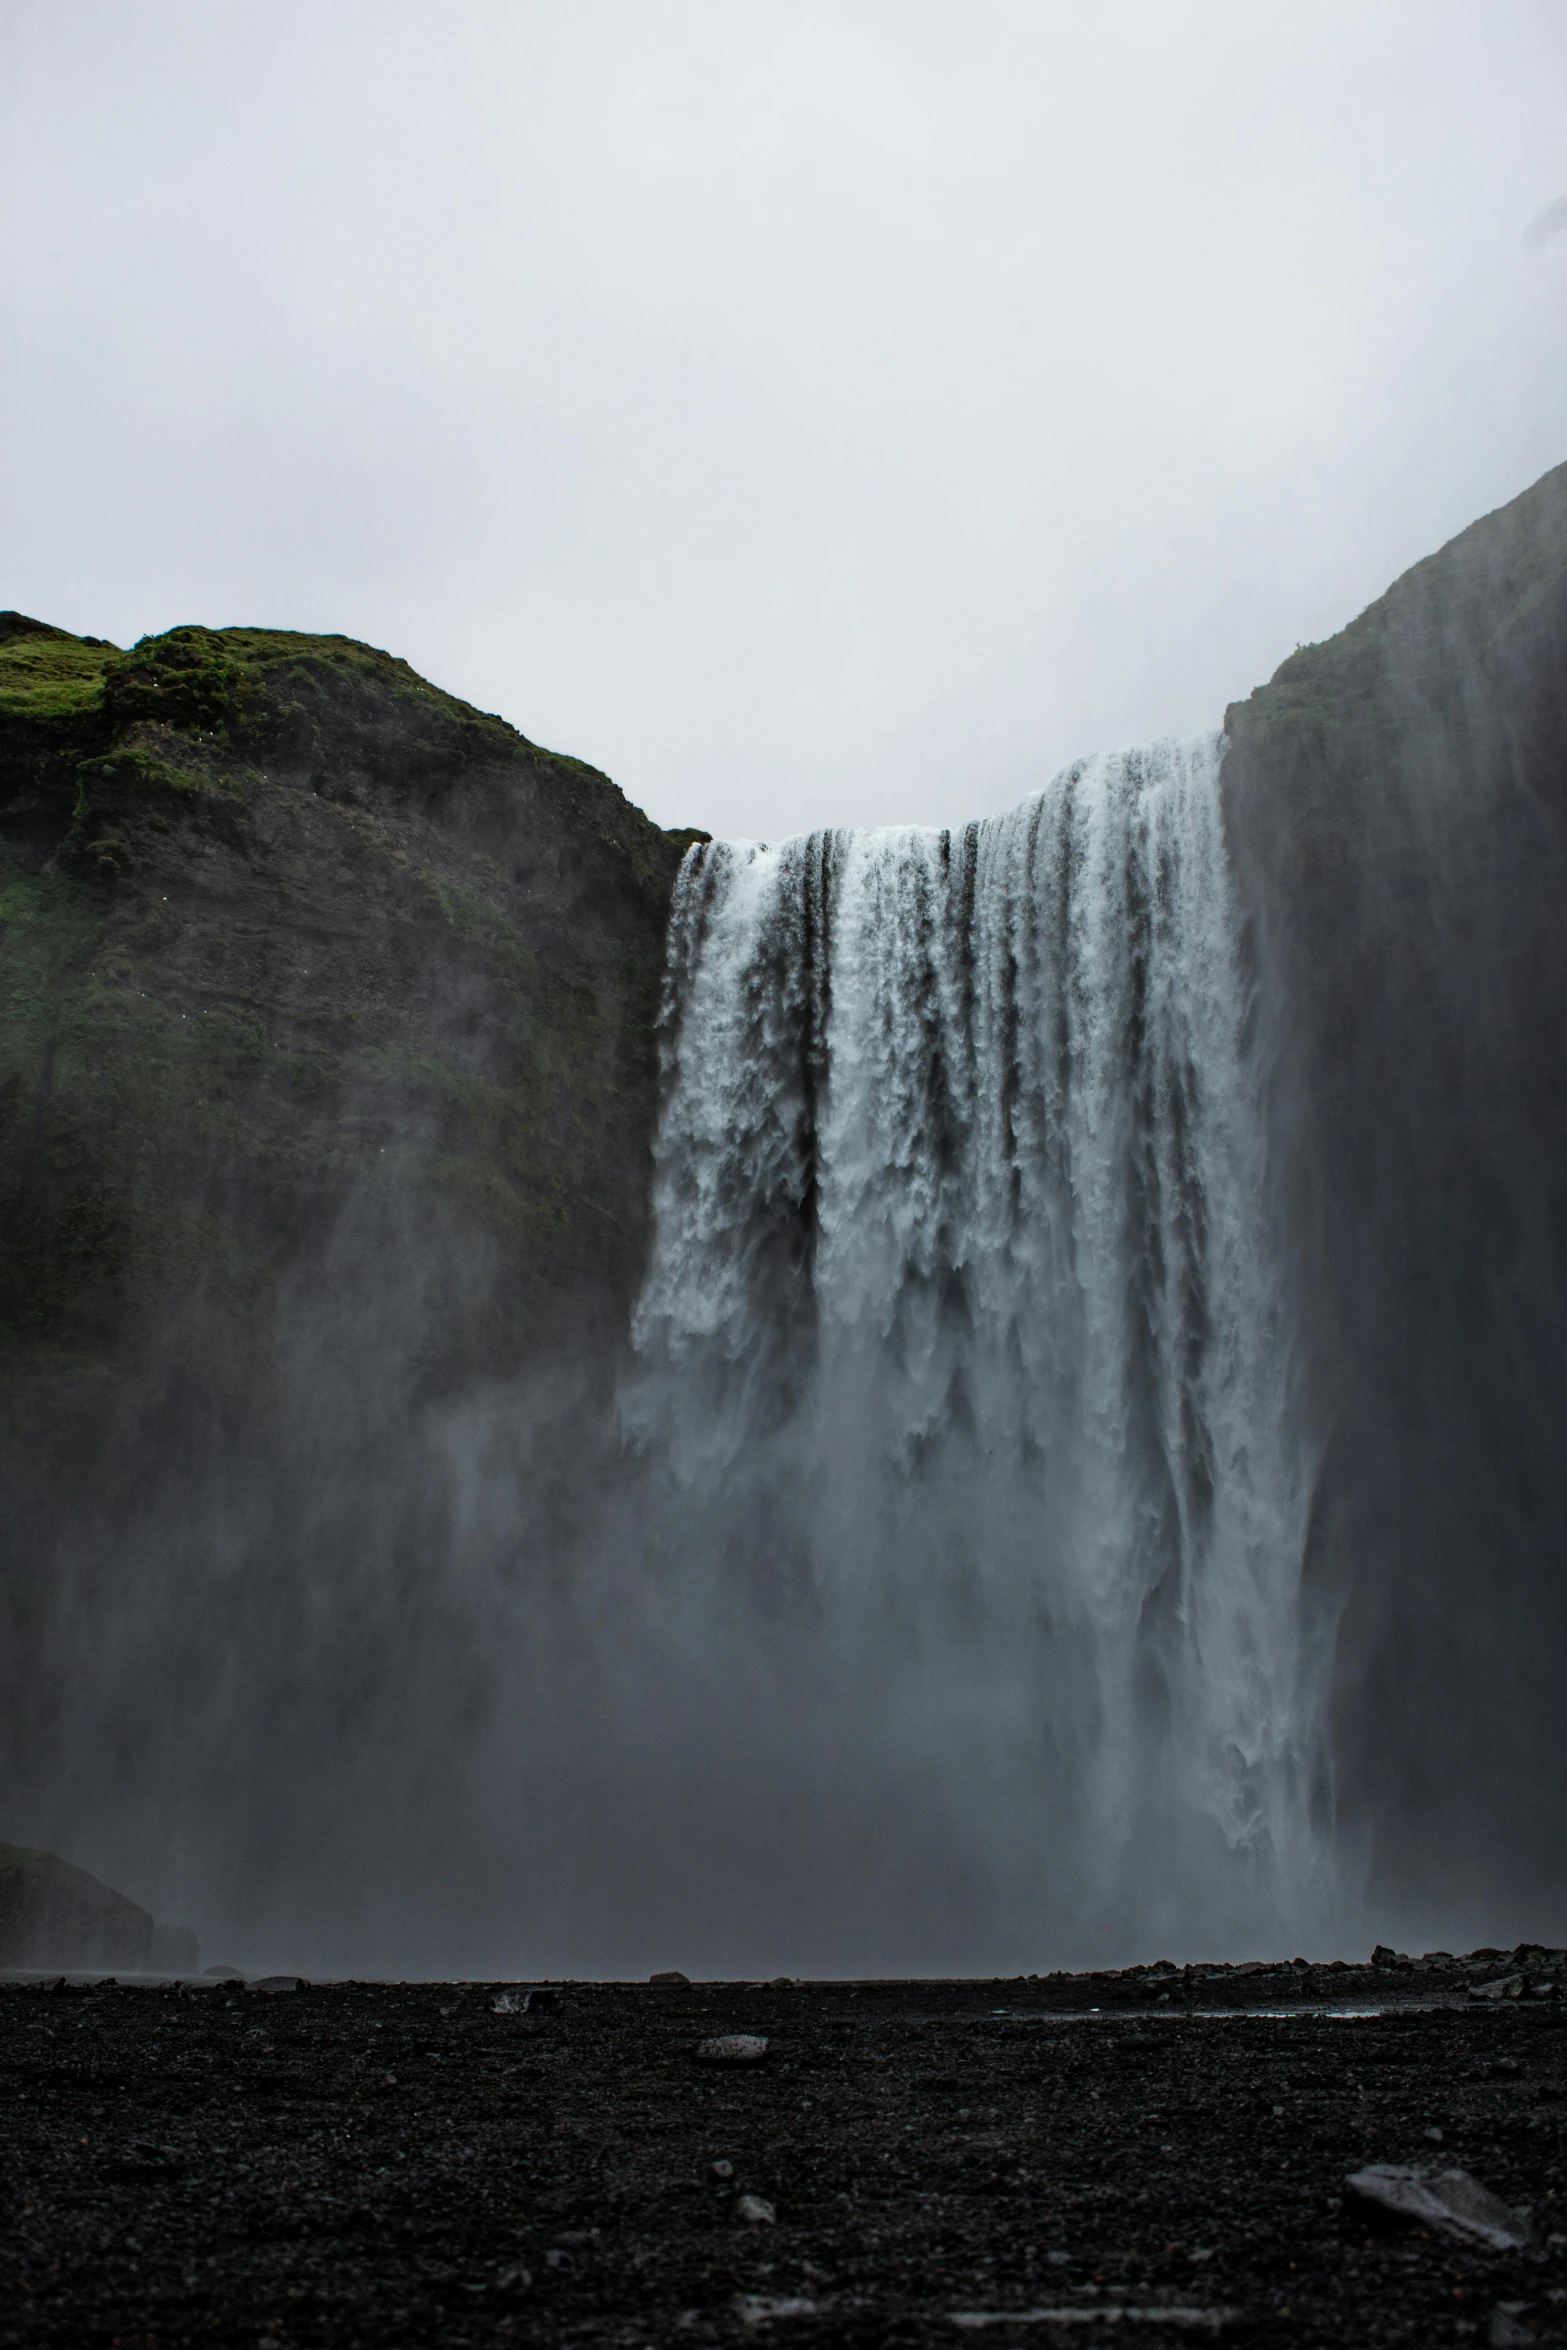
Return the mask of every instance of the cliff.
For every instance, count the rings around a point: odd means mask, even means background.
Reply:
[[[183,627],[123,653],[10,614],[0,620],[0,1360],[8,1434],[36,1445],[39,1417],[101,1420],[110,1398],[149,1380],[249,1415],[283,1291],[331,1273],[341,1293],[384,1289],[387,1251],[416,1236],[409,1260],[442,1309],[419,1336],[419,1387],[506,1369],[568,1324],[618,1330],[642,1255],[656,1006],[668,894],[686,839],[656,829],[602,776],[428,686],[403,663],[345,639]]]
[[[0,1771],[10,1826],[156,1891],[179,1806],[204,1807],[188,1762],[218,1756],[246,1785],[203,1819],[236,1854],[253,1800],[270,1843],[307,1839],[336,1725],[383,1793],[404,1754],[440,1833],[440,1773],[408,1750],[410,1711],[436,1725],[479,1704],[470,1573],[543,1574],[589,1490],[645,1242],[658,1006],[668,894],[688,837],[659,831],[602,775],[429,686],[401,661],[342,638],[181,627],[124,652],[9,613],[0,617]],[[525,1489],[486,1543],[466,1509],[451,1413],[526,1385],[495,1475]],[[117,1785],[147,1844],[100,1824],[119,1801],[74,1803],[75,1772]]]
[[[0,1842],[0,1969],[82,1968],[137,1971],[158,1970],[193,1972],[199,1963],[199,1945],[187,1929],[157,1925],[148,1912],[85,1872],[51,1854]]]
[[[1226,808],[1256,948],[1260,1009],[1274,1062],[1274,1153],[1297,1290],[1301,1388],[1321,1447],[1309,1577],[1333,1636],[1335,1805],[1341,1834],[1409,1913],[1455,1932],[1466,1915],[1498,1933],[1530,1910],[1528,1888],[1557,1888],[1567,1817],[1559,1725],[1567,1642],[1567,1063],[1567,466],[1418,565],[1336,639],[1298,651],[1266,686],[1227,713]]]

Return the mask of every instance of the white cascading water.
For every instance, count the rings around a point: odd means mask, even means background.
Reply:
[[[1083,1958],[1246,1934],[1273,1944],[1310,1922],[1323,1896],[1318,1678],[1299,1625],[1310,1466],[1291,1426],[1288,1335],[1266,1196],[1263,1118],[1219,796],[1220,737],[1088,759],[1010,815],[962,828],[827,832],[773,846],[714,842],[689,853],[673,907],[665,1016],[665,1101],[657,1147],[654,1252],[639,1309],[625,1416],[662,1495],[647,1506],[646,1556],[688,1645],[711,1639],[772,1656],[787,1688],[777,1751],[822,1796],[800,1752],[828,1721],[852,1722],[842,1767],[907,1785],[972,1867],[963,1894],[1001,1951]]]

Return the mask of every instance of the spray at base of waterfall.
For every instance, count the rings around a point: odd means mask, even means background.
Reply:
[[[1175,1938],[1299,1937],[1333,1907],[1322,1718],[1332,1626],[1305,1617],[1300,1584],[1313,1465],[1292,1404],[1290,1330],[1269,1209],[1262,1085],[1217,787],[1222,740],[1212,737],[1083,761],[1012,814],[952,832],[905,829],[693,849],[672,912],[653,1252],[621,1409],[642,1464],[634,1567],[610,1608],[630,1655],[661,1650],[670,1722],[650,1726],[650,1776],[672,1769],[690,1721],[705,1713],[711,1752],[816,1826],[822,1901],[852,1868],[895,1910],[984,1917],[997,1945],[1046,1936],[1078,1957]]]

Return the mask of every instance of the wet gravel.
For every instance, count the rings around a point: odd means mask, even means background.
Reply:
[[[568,1985],[524,2003],[525,1986],[337,1984],[273,1990],[235,1985],[0,1984],[0,2343],[166,2350],[172,2345],[623,2344],[752,2340],[825,2342],[1269,2340],[1307,2345],[1567,2342],[1567,2003],[1559,1989],[1472,1999],[1462,1972],[1321,1971],[849,1985]],[[1531,2246],[1496,2254],[1411,2226],[1382,2229],[1344,2198],[1345,2175],[1371,2162],[1462,2167],[1529,2221]],[[742,2033],[769,2043],[760,2060],[698,2061],[699,2045]],[[1392,2012],[1344,2012],[1394,1997]]]

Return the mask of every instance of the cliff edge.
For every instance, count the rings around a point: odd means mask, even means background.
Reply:
[[[1338,637],[1296,652],[1268,685],[1228,711],[1224,793],[1242,895],[1251,912],[1260,1015],[1273,1066],[1273,1154],[1296,1291],[1297,1385],[1314,1430],[1316,1495],[1307,1577],[1332,1654],[1334,1785],[1322,1791],[1343,1843],[1410,1922],[1498,1938],[1541,1888],[1560,1918],[1560,1855],[1567,1838],[1567,1779],[1560,1767],[1561,1671],[1567,1652],[1567,1446],[1567,924],[1567,465],[1409,571]]]
[[[342,1292],[384,1288],[388,1250],[407,1249],[409,1289],[438,1290],[442,1307],[419,1331],[420,1387],[510,1369],[569,1323],[609,1336],[622,1325],[644,1249],[656,1014],[668,896],[687,838],[656,828],[602,775],[429,686],[401,661],[342,638],[184,626],[123,652],[10,613],[0,615],[0,1371],[9,1435],[37,1442],[39,1416],[101,1418],[106,1398],[146,1379],[247,1413],[283,1292],[328,1272]]]

